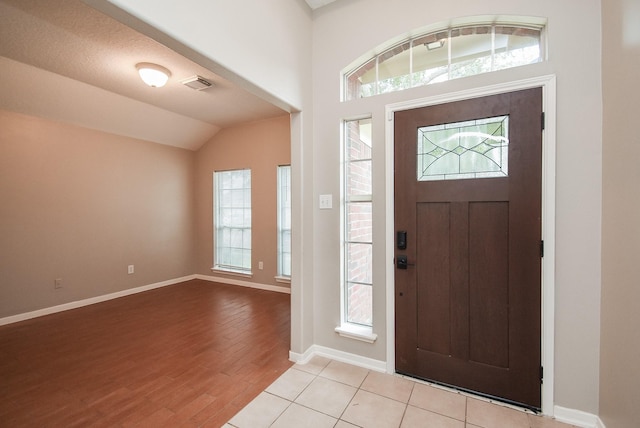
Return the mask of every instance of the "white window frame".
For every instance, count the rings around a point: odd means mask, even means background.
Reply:
[[[478,21],[473,18],[459,19],[444,26],[432,26],[422,31],[416,30],[412,31],[413,36],[406,38],[399,42],[378,46],[375,51],[380,52],[375,55],[360,59],[343,70],[341,82],[341,101],[346,102],[354,100],[417,87],[439,82],[439,78],[420,84],[414,81],[413,49],[414,43],[423,39],[444,40],[446,43],[438,45],[447,51],[446,71],[440,80],[444,81],[511,68],[523,66],[535,62],[542,62],[546,60],[545,40],[546,20],[537,18],[509,17],[496,17],[496,19]],[[464,63],[452,59],[451,40],[457,38],[458,32],[477,27],[490,27],[491,31],[490,70],[466,73],[460,77],[452,73],[452,68]],[[538,44],[539,54],[536,61],[519,63],[508,67],[495,67],[496,50],[495,46],[496,34],[496,28],[512,27],[522,31],[530,30],[539,32]],[[405,78],[405,85],[381,91],[380,85],[382,81],[379,75],[379,64],[405,51],[410,52],[407,64],[410,72],[406,75],[393,76],[390,78]],[[350,93],[349,79],[354,73],[358,73],[364,67],[375,72],[375,78],[372,84],[373,91],[366,95]],[[453,32],[457,35],[452,37]]]
[[[214,265],[212,270],[251,277],[252,272],[251,235],[252,220],[251,193],[251,169],[236,169],[237,170],[214,171],[213,176],[213,191],[214,195],[213,220]],[[235,248],[243,253],[241,264],[235,264],[221,259],[222,255],[223,235],[227,231],[230,238],[226,239],[229,245],[223,247],[231,249],[230,234],[240,232],[243,236],[241,246]],[[229,187],[222,190],[223,175],[231,175],[242,171],[244,184],[248,174],[249,187],[241,186]],[[222,209],[242,211],[243,220],[233,223],[222,224]],[[232,201],[222,202],[222,191],[243,191],[242,201],[236,201],[234,205]],[[249,233],[249,242],[247,246],[246,232]],[[245,263],[247,250],[249,263]]]
[[[350,311],[348,294],[349,284],[348,272],[349,254],[349,247],[352,243],[349,239],[349,232],[348,207],[350,203],[370,203],[372,207],[371,212],[371,221],[373,221],[373,183],[368,183],[371,187],[371,193],[367,194],[350,195],[348,191],[349,168],[352,163],[366,161],[373,163],[373,151],[370,159],[359,158],[351,160],[348,153],[349,143],[348,145],[349,133],[348,128],[350,123],[367,120],[372,121],[371,116],[343,120],[341,131],[341,180],[342,184],[341,211],[341,252],[340,256],[341,262],[341,325],[334,329],[341,336],[370,343],[376,342],[377,336],[373,331],[373,304],[371,304],[371,325],[366,325],[348,321]],[[373,295],[373,262],[370,267],[371,271],[371,291]],[[374,246],[372,238],[370,243],[364,242],[357,242],[371,245],[372,255]]]
[[[281,282],[290,283],[291,273],[291,165],[281,165],[277,167],[277,272],[276,281]],[[285,254],[289,254],[288,272],[286,271],[285,258]],[[289,233],[288,245],[283,235]]]

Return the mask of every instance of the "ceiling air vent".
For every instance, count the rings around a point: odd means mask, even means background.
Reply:
[[[183,80],[182,79],[181,83],[190,88],[197,90],[203,90],[213,86],[213,84],[200,76],[196,75]]]

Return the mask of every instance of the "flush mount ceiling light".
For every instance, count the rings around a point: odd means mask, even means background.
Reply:
[[[171,74],[169,70],[159,65],[150,63],[138,63],[136,67],[142,80],[148,85],[152,87],[161,87],[165,85],[168,79]]]

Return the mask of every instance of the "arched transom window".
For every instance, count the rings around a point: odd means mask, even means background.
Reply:
[[[541,39],[542,25],[521,25],[492,23],[448,27],[437,31],[431,31],[403,41],[365,61],[344,74],[344,100],[351,100],[430,84],[483,73],[540,62],[543,58]]]

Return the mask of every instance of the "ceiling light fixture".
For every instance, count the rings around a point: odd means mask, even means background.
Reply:
[[[144,83],[152,87],[161,87],[165,85],[171,73],[169,70],[159,65],[150,63],[140,63],[136,65],[136,67],[140,76]]]

